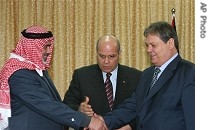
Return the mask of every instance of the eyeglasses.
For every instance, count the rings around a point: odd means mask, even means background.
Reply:
[[[100,54],[98,53],[99,58],[103,59],[103,60],[107,58],[110,60],[114,59],[119,55],[114,54],[110,55],[105,56],[107,55]]]

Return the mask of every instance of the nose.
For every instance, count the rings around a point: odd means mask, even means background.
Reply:
[[[46,53],[50,53],[50,46],[47,46],[46,51]]]
[[[104,59],[104,62],[107,63],[109,62],[109,57],[107,55]]]
[[[153,46],[149,45],[147,47],[147,52],[151,52],[152,51],[152,47]]]

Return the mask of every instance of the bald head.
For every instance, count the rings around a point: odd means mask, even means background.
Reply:
[[[119,54],[120,50],[120,41],[115,37],[111,35],[105,35],[101,37],[100,37],[97,42],[96,49],[97,53],[98,52],[99,46],[99,44],[103,44],[110,43],[114,45],[114,47],[115,45]]]

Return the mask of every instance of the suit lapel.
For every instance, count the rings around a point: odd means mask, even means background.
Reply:
[[[98,66],[96,66],[93,70],[90,75],[92,77],[91,79],[91,83],[97,90],[99,87],[100,86],[104,86],[104,84],[102,72]]]
[[[90,81],[92,86],[94,87],[94,91],[96,94],[97,92],[99,96],[100,94],[100,101],[104,101],[103,104],[104,102],[104,107],[108,109],[109,109],[109,105],[106,93],[105,86],[103,78],[102,72],[97,64],[91,71],[90,76],[91,76],[90,80],[92,81]]]
[[[56,100],[62,101],[61,100],[61,99],[58,92],[55,87],[51,79],[50,79],[47,71],[43,71],[43,77],[42,77],[45,82],[52,93]]]
[[[147,96],[145,101],[146,101],[151,98],[154,94],[158,92],[161,88],[173,75],[174,71],[177,67],[178,63],[181,59],[181,57],[179,56],[177,56],[165,69],[157,81],[153,88],[149,93],[148,96]]]
[[[117,106],[115,105],[119,103],[116,101],[120,101],[117,99],[121,99],[121,95],[122,97],[124,92],[125,94],[126,90],[125,90],[127,85],[128,79],[126,74],[124,70],[120,64],[118,64],[118,69],[116,87],[116,91],[115,95],[114,106]]]
[[[150,102],[151,101],[150,99],[163,87],[166,82],[168,82],[169,79],[172,78],[175,72],[176,67],[177,69],[178,64],[181,59],[182,58],[178,55],[165,69],[161,75],[152,89],[146,97],[145,95],[145,99],[142,104],[141,109],[142,113],[144,113],[144,114],[140,116],[142,116],[142,120],[146,114],[147,109],[147,105],[151,104],[147,102]],[[144,85],[146,86],[147,84],[147,89],[146,93],[147,92],[149,88],[148,85],[150,85],[151,79],[150,82],[146,82],[149,83]],[[150,75],[152,78],[153,73],[152,69],[150,70],[151,75]]]
[[[119,88],[120,89],[127,84],[127,78],[123,71],[123,68],[122,70],[120,64],[118,67],[117,81],[116,87],[117,85],[116,90],[117,88],[116,93],[118,89],[119,92]]]
[[[148,95],[149,96],[147,96],[145,101],[146,101],[151,98],[154,94],[158,92],[161,88],[173,75],[172,70],[164,70],[169,72],[165,73],[162,73],[161,75],[154,86],[150,91]]]

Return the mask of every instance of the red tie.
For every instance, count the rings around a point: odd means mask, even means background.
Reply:
[[[113,89],[112,84],[110,78],[110,76],[113,74],[110,73],[108,73],[106,74],[107,78],[105,82],[105,87],[106,91],[109,104],[111,110],[112,110],[113,104]]]

